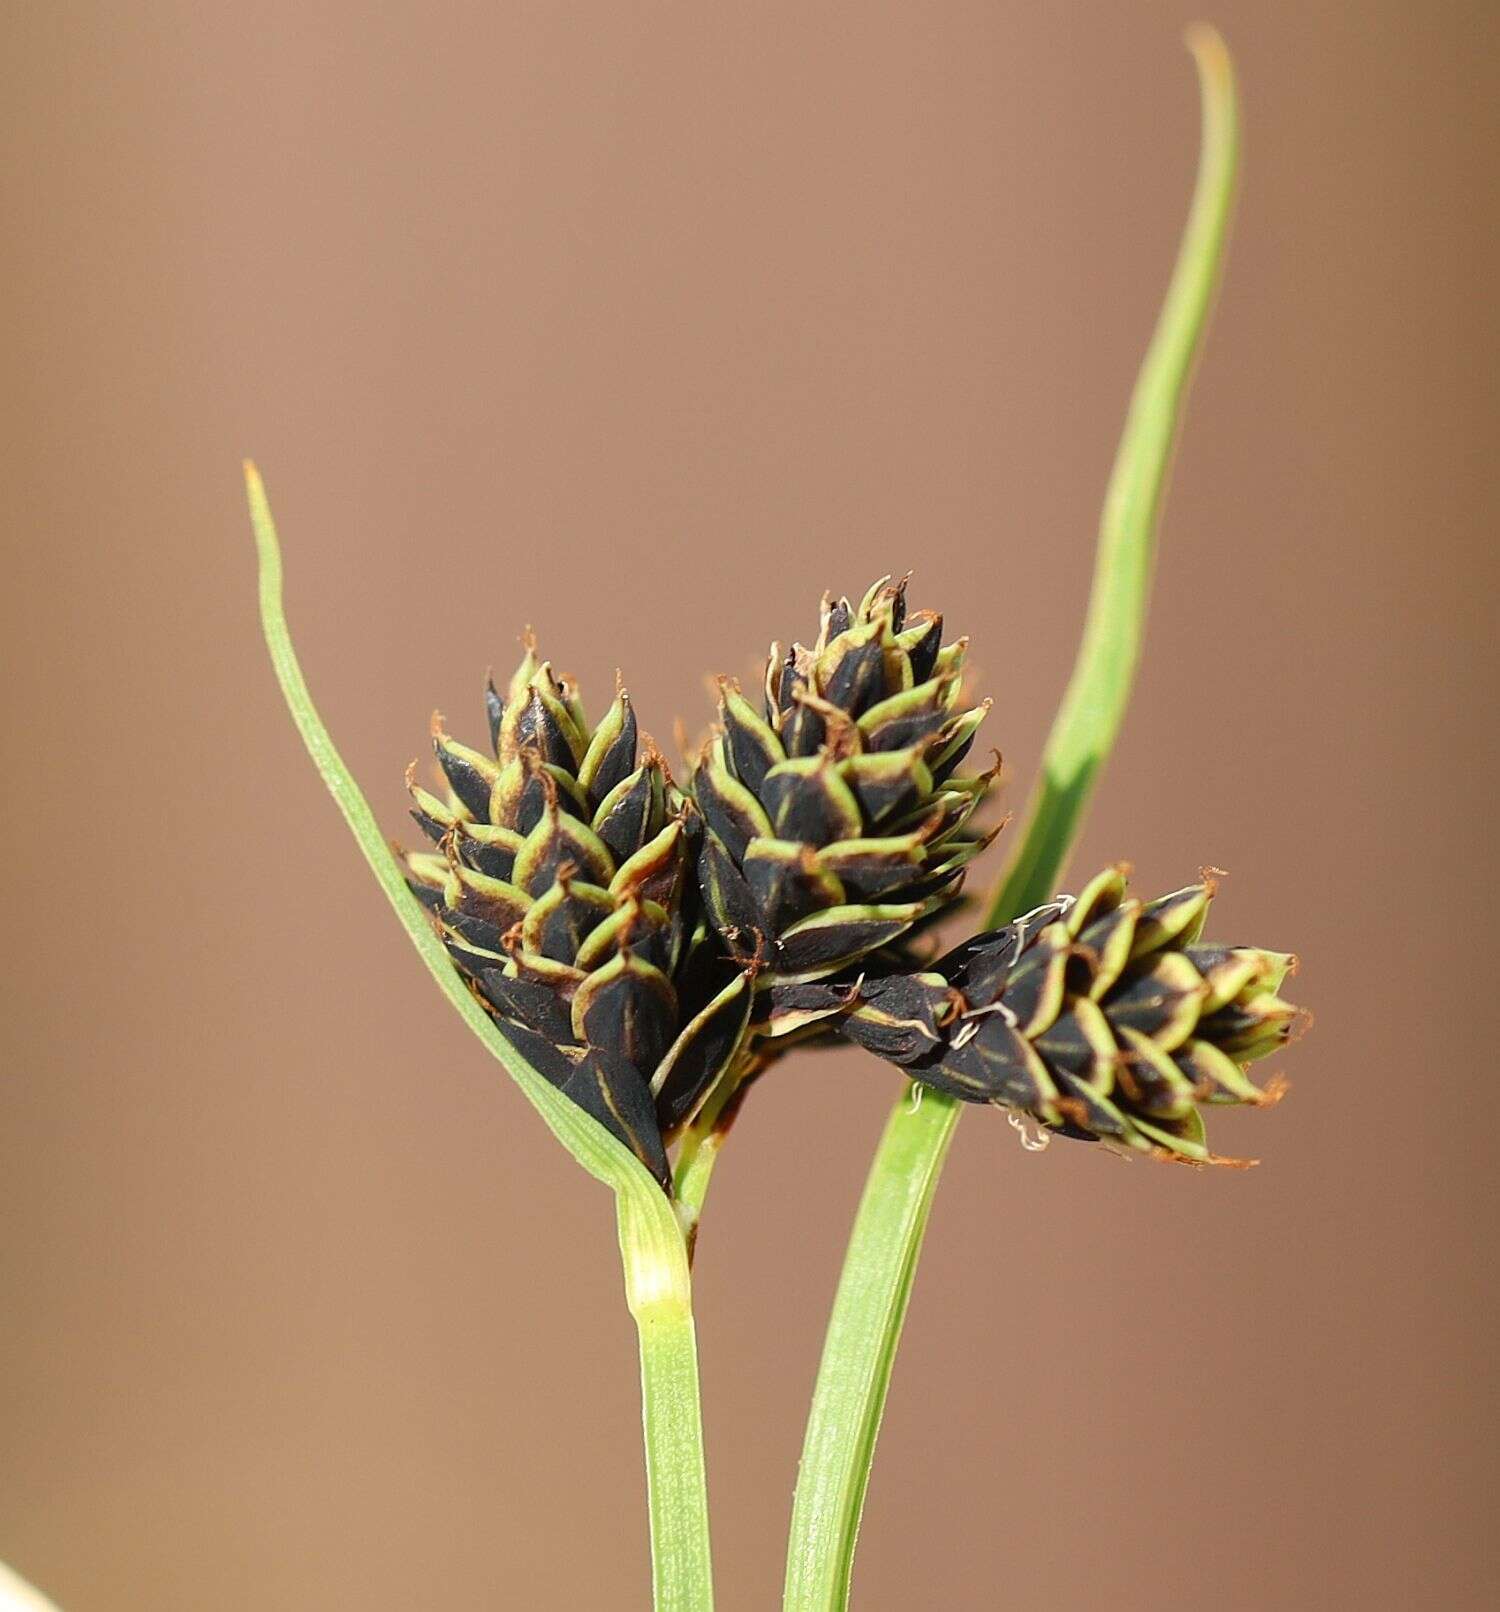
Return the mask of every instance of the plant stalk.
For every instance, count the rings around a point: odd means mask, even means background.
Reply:
[[[712,1612],[713,1598],[706,1487],[695,1332],[685,1256],[663,1261],[649,1237],[641,1237],[630,1208],[621,1200],[619,1231],[627,1301],[638,1331],[654,1598],[656,1612]]]
[[[876,1153],[855,1220],[829,1324],[804,1444],[792,1515],[784,1607],[790,1609],[841,1608],[847,1605],[854,1550],[893,1362],[932,1201],[958,1120],[959,1104],[945,1095],[914,1084],[892,1111]]]

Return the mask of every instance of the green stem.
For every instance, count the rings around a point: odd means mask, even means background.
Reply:
[[[657,1612],[711,1612],[712,1599],[706,1490],[687,1248],[671,1202],[632,1154],[519,1056],[465,986],[422,906],[409,890],[372,810],[336,747],[312,699],[295,653],[284,613],[282,563],[279,542],[261,479],[253,466],[246,464],[247,489],[260,562],[260,604],[263,630],[278,681],[303,742],[402,926],[451,1006],[514,1080],[560,1141],[583,1167],[614,1190],[627,1300],[640,1336],[651,1540]]]
[[[830,1320],[804,1444],[792,1516],[784,1606],[789,1609],[842,1608],[847,1604],[854,1549],[887,1389],[931,1204],[958,1118],[959,1104],[946,1096],[914,1085],[894,1108],[879,1144],[854,1224]]]
[[[754,1070],[755,1060],[751,1047],[743,1047],[723,1079],[683,1134],[674,1173],[673,1195],[691,1255],[706,1196],[722,1145],[734,1120],[744,1093],[744,1084]]]
[[[714,1102],[711,1110],[699,1116],[685,1133],[674,1173],[674,1199],[691,1249],[702,1215],[704,1203],[725,1135],[718,1127],[719,1116],[729,1100],[727,1093],[723,1100]]]
[[[1221,38],[1209,28],[1194,28],[1187,37],[1199,73],[1203,118],[1198,178],[1174,273],[1135,387],[1105,500],[1091,598],[1074,672],[1050,734],[1022,848],[991,903],[988,924],[996,926],[1049,899],[1123,717],[1139,655],[1160,505],[1180,412],[1223,257],[1237,157],[1237,112],[1230,60]],[[929,1091],[920,1102],[905,1096],[893,1114],[872,1163],[838,1287],[812,1402],[792,1518],[784,1607],[790,1612],[840,1612],[845,1609],[868,1475],[930,1207],[959,1116],[957,1103]]]
[[[640,1351],[643,1419],[655,1606],[658,1612],[711,1612],[713,1598],[708,1516],[695,1331],[685,1260],[662,1261],[649,1228],[640,1227],[631,1206],[620,1200],[619,1235],[628,1304],[637,1327]]]

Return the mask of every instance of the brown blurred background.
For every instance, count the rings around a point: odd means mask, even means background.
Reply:
[[[821,590],[916,566],[914,594],[971,635],[1019,806],[1072,655],[1107,463],[1187,205],[1198,117],[1180,4],[76,5],[10,7],[0,77],[5,199],[7,909],[0,1116],[0,1554],[76,1612],[645,1606],[648,1595],[634,1362],[605,1193],[578,1172],[435,994],[364,870],[289,727],[258,638],[238,457],[261,461],[288,549],[290,608],[312,688],[393,833],[434,704],[475,734],[486,665],[509,666],[523,622],[598,695],[621,662],[653,727],[705,720],[704,668],[748,673],[768,638],[810,630]],[[1285,1061],[1296,1090],[1278,1112],[1218,1119],[1215,1141],[1266,1161],[1244,1176],[1126,1166],[1079,1146],[1026,1155],[999,1116],[967,1117],[938,1202],[870,1495],[854,1596],[858,1608],[1490,1607],[1495,1593],[1491,1105],[1493,912],[1497,11],[1493,4],[1222,3],[1245,94],[1246,162],[1233,258],[1174,479],[1144,674],[1074,870],[1126,855],[1153,890],[1225,866],[1218,933],[1298,949],[1317,1033]],[[756,1095],[725,1159],[700,1248],[698,1299],[722,1608],[775,1606],[801,1426],[847,1226],[896,1079],[844,1055],[793,1066]]]

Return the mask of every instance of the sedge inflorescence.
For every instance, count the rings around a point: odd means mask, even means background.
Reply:
[[[502,1033],[535,1068],[624,1143],[670,1191],[672,1143],[795,1045],[842,1040],[862,1046],[918,1082],[968,1102],[997,1105],[1053,1133],[1162,1157],[1209,1161],[1202,1106],[1273,1101],[1280,1086],[1256,1087],[1245,1066],[1286,1044],[1299,1015],[1278,993],[1293,960],[1283,954],[1204,941],[1211,879],[1146,903],[1129,894],[1124,868],[1108,868],[1081,891],[940,954],[931,930],[959,906],[966,869],[998,832],[976,824],[999,767],[965,769],[989,704],[964,698],[965,639],[945,644],[940,615],[906,609],[906,583],[882,579],[858,603],[825,597],[813,644],[771,645],[759,703],[721,678],[717,724],[678,786],[621,686],[598,722],[589,722],[580,694],[531,644],[503,692],[488,685],[489,747],[468,748],[433,720],[440,793],[408,780],[414,815],[432,848],[404,855],[409,884],[431,912],[453,960]]]

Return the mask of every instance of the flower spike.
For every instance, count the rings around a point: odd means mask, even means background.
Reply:
[[[409,886],[432,912],[454,961],[503,1034],[566,1095],[625,1144],[665,1188],[670,1180],[665,1147],[738,1051],[749,1018],[750,980],[699,922],[693,873],[699,822],[650,740],[643,740],[628,693],[622,685],[598,725],[590,729],[575,685],[554,673],[528,634],[525,656],[501,696],[491,678],[485,694],[491,741],[489,754],[456,743],[434,717],[433,747],[449,793],[445,801],[407,779],[415,820],[437,850],[404,856]]]
[[[869,983],[837,1023],[838,1033],[902,1067],[909,1076],[964,1101],[1001,1105],[1067,1137],[1099,1141],[1119,1150],[1216,1163],[1206,1146],[1200,1107],[1219,1104],[1269,1105],[1282,1095],[1279,1081],[1257,1088],[1245,1066],[1287,1045],[1305,1017],[1278,993],[1295,960],[1285,953],[1204,943],[1202,933],[1214,892],[1212,876],[1149,903],[1128,895],[1125,869],[1115,866],[1098,875],[1076,899],[1065,898],[957,947],[925,971]]]
[[[695,766],[689,786],[706,828],[698,872],[706,917],[730,957],[755,974],[759,997],[756,1029],[769,1037],[801,1029],[848,999],[847,984],[820,993],[807,988],[855,968],[874,953],[914,966],[915,955],[905,949],[921,927],[955,902],[967,865],[992,837],[969,826],[993,775],[965,778],[958,773],[990,702],[966,708],[959,697],[965,641],[943,647],[940,615],[906,611],[906,579],[882,578],[857,604],[825,594],[813,646],[771,647],[759,711],[727,678],[719,681],[719,727]]]

